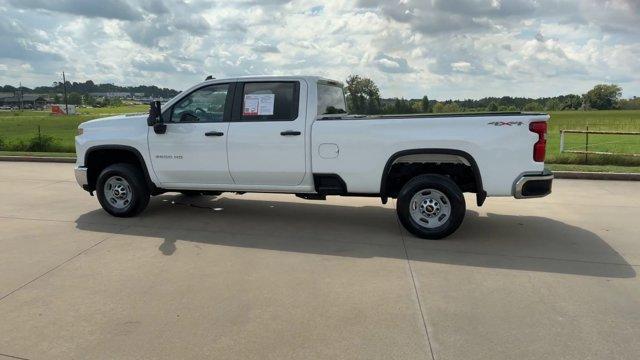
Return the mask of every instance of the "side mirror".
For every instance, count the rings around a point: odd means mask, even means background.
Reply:
[[[155,123],[157,124],[153,125],[154,132],[157,134],[164,134],[166,133],[167,125],[163,123]]]
[[[155,134],[165,134],[167,126],[162,122],[161,111],[161,105],[160,101],[150,101],[149,115],[147,121],[148,126],[153,126]]]
[[[160,101],[153,101],[148,105],[150,105],[148,119],[147,117],[147,122],[148,126],[154,126],[154,125],[162,122],[161,119],[161,105]]]

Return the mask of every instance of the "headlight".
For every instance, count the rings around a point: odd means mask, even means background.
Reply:
[[[83,128],[77,128],[77,136],[79,136],[83,134]]]

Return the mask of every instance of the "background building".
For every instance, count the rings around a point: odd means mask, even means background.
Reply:
[[[18,91],[17,91],[12,94],[8,93],[0,93],[0,106],[8,106],[14,108],[37,109],[42,109],[48,104],[52,103],[51,99],[47,95],[33,94],[24,94]]]

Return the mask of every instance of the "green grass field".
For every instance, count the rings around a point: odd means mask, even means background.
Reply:
[[[83,122],[94,119],[118,114],[148,112],[148,105],[133,105],[128,106],[86,109],[88,108],[79,109],[79,114],[67,116],[52,115],[45,111],[26,111],[18,112],[0,111],[0,150],[11,151],[21,151],[20,143],[26,143],[31,138],[38,135],[38,125],[43,135],[51,136],[56,140],[49,151],[56,152],[75,152],[74,139],[78,125]]]
[[[49,151],[63,153],[74,153],[74,138],[78,124],[91,119],[118,114],[147,112],[147,105],[136,105],[107,108],[79,109],[79,115],[67,116],[54,116],[42,111],[0,112],[0,151],[25,151],[18,146],[22,141],[23,145],[37,134],[39,125],[43,134],[55,137],[55,142]],[[570,111],[550,113],[547,154],[547,163],[560,164],[585,164],[585,156],[574,154],[559,154],[560,129],[574,130],[596,130],[631,131],[640,132],[640,111],[629,110],[627,111]],[[631,136],[625,135],[593,135],[589,136],[589,151],[595,151],[640,154],[640,135]],[[640,167],[640,157],[588,155],[588,165],[607,165]],[[565,149],[585,150],[585,134],[567,134],[565,138]]]
[[[14,151],[0,151],[0,156],[17,156],[40,157],[70,157],[75,158],[76,156],[75,152],[71,153],[65,152],[36,152]]]
[[[560,139],[560,130],[588,130],[600,130],[607,131],[640,132],[640,110],[627,110],[625,111],[577,111],[551,112],[548,133],[547,162],[551,163],[572,164],[580,164],[585,163],[585,155],[559,153]],[[589,134],[589,151],[640,154],[640,135],[611,135]],[[615,165],[640,166],[640,157],[620,156],[588,155],[588,163],[598,165]],[[585,150],[586,134],[565,134],[565,150]]]
[[[577,171],[588,172],[611,173],[640,173],[640,167],[634,166],[603,165],[594,165],[572,164],[545,164],[545,167],[552,171]]]

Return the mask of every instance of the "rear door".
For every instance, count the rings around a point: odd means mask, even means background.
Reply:
[[[156,134],[151,126],[148,137],[149,148],[154,170],[160,181],[166,186],[173,184],[200,184],[204,185],[227,184],[233,184],[229,171],[227,159],[227,139],[233,93],[236,83],[229,83],[204,86],[193,91],[163,112],[163,121],[168,126],[165,134]]]
[[[235,183],[241,185],[261,185],[294,186],[299,185],[303,180],[306,172],[305,131],[306,104],[300,104],[300,91],[306,91],[306,83],[297,81],[281,81],[253,82],[252,81],[237,83],[232,121],[229,126],[228,150],[229,170]]]

